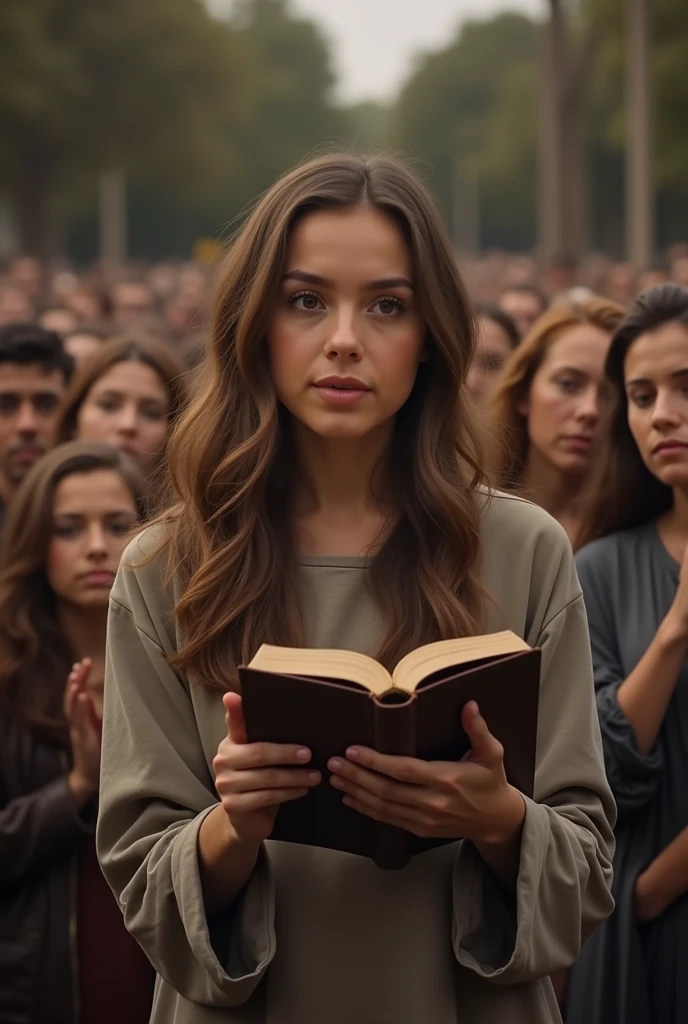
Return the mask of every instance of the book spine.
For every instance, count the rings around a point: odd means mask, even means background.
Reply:
[[[402,703],[387,703],[375,699],[374,727],[375,731],[375,749],[380,753],[404,756],[415,756],[417,748],[417,697],[413,695]],[[411,857],[411,835],[403,829],[377,822],[374,829],[373,850],[373,858],[376,865],[384,869],[399,869],[406,866]]]

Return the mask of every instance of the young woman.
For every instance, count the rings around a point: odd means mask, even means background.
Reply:
[[[32,469],[13,501],[3,533],[3,569],[0,575],[0,1020],[20,1024],[144,1024],[149,1018],[154,976],[142,952],[123,927],[119,911],[97,865],[94,839],[100,756],[100,728],[106,623],[109,593],[128,534],[138,519],[142,483],[137,468],[118,452],[105,446],[74,442],[53,450]]]
[[[475,355],[468,374],[468,389],[479,404],[483,403],[491,395],[503,367],[520,340],[519,332],[510,316],[491,303],[482,303],[477,306],[478,326]]]
[[[685,954],[688,943],[688,654],[688,290],[666,283],[638,297],[613,339],[606,368],[617,399],[608,449],[599,466],[599,479],[584,536],[599,538],[579,552],[578,567],[588,612],[598,704],[607,770],[619,809],[614,885],[617,908],[611,920],[586,947],[572,978],[569,1017],[571,1024],[681,1024],[688,1019],[688,978]]]
[[[146,477],[150,477],[159,466],[165,451],[168,434],[180,411],[184,396],[185,368],[172,352],[159,343],[149,340],[124,338],[102,343],[100,349],[77,374],[65,398],[59,432],[60,440],[77,439],[107,443],[126,453],[136,461]]]
[[[499,448],[502,458],[498,481],[503,489],[514,490],[542,507],[561,523],[575,546],[583,510],[581,493],[598,451],[607,387],[604,377],[604,363],[612,333],[623,317],[623,308],[605,299],[591,298],[576,304],[566,303],[554,307],[539,319],[508,361],[496,386],[491,403],[491,417],[497,429],[505,434],[505,443]]]
[[[481,458],[464,399],[475,330],[450,244],[427,192],[409,171],[391,160],[337,156],[310,161],[278,182],[261,201],[232,246],[220,284],[212,345],[199,394],[175,433],[170,455],[177,503],[132,545],[111,599],[98,848],[104,873],[120,900],[126,921],[159,972],[153,1019],[156,1024],[205,1024],[213,1021],[294,1024],[343,1024],[352,1020],[445,1024],[541,1024],[559,1019],[548,973],[576,958],[581,940],[610,912],[610,849],[613,808],[602,765],[582,602],[565,534],[542,510],[510,496],[490,496],[482,484]],[[355,649],[379,657],[388,667],[423,641],[509,627],[544,649],[536,801],[523,797],[505,779],[501,750],[473,703],[461,715],[474,751],[465,763],[428,763],[351,748],[330,763],[326,777],[312,774],[308,749],[246,742],[236,670],[265,642]],[[362,857],[269,841],[277,808],[317,785],[334,786],[357,812],[425,835],[456,838],[395,872],[384,872]]]

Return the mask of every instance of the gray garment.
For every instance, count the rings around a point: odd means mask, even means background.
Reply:
[[[481,525],[481,579],[489,594],[486,631],[509,628],[543,650],[535,798],[527,801],[517,885],[513,896],[504,894],[470,842],[464,840],[418,856],[402,871],[383,872],[368,860],[332,851],[268,841],[239,900],[209,924],[205,917],[196,841],[203,817],[217,805],[211,762],[226,729],[220,695],[174,671],[167,660],[180,642],[171,613],[179,580],[168,591],[163,584],[165,556],[131,567],[160,543],[159,527],[146,531],[126,551],[112,595],[108,632],[98,846],[103,870],[123,909],[126,923],[159,973],[152,1020],[156,1024],[466,1024],[554,1024],[560,1017],[548,975],[574,961],[582,940],[609,915],[614,806],[604,773],[584,607],[568,541],[561,527],[538,507],[511,496],[495,495],[484,507]],[[367,586],[365,561],[357,558],[303,558],[298,571],[310,645],[374,653],[381,641],[381,614]]]
[[[614,890],[617,911],[586,945],[571,978],[568,1024],[686,1024],[688,1020],[688,895],[683,896],[656,921],[647,926],[639,925],[633,914],[634,881],[650,862],[688,825],[688,659],[684,664],[656,744],[648,756],[639,753],[631,727],[617,703],[616,693],[650,645],[676,594],[680,567],[668,554],[653,522],[643,527],[611,535],[591,544],[578,554],[577,565],[588,615],[596,690],[607,773],[618,806]]]

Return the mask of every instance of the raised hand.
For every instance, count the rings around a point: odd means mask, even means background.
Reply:
[[[490,732],[475,703],[470,701],[462,710],[461,723],[471,744],[470,754],[460,762],[428,762],[412,758],[384,755],[363,747],[348,748],[345,758],[333,758],[328,766],[332,772],[331,784],[344,794],[343,802],[375,820],[402,828],[418,836],[432,838],[467,838],[478,844],[497,844],[510,842],[521,827],[526,808],[521,795],[507,782],[503,762],[503,747]]]
[[[670,609],[667,615],[667,619],[679,635],[688,642],[688,546],[687,546],[682,560],[678,587]]]
[[[243,842],[260,843],[271,834],[279,804],[300,798],[321,781],[320,773],[306,768],[311,756],[310,750],[295,745],[264,743],[248,743],[240,696],[234,693],[226,693],[223,698],[227,735],[221,742],[213,762],[216,788],[224,809],[237,836]]]
[[[101,747],[101,719],[97,711],[92,694],[87,690],[92,667],[91,659],[85,659],[75,663],[68,677],[64,700],[64,712],[68,723],[72,754],[73,766],[68,779],[70,788],[78,804],[83,805],[96,795],[99,782]]]

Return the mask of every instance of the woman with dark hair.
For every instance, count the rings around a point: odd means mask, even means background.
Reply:
[[[520,335],[511,317],[497,306],[491,303],[479,303],[476,308],[478,323],[475,354],[468,375],[468,389],[479,404],[489,397],[503,367],[520,340]]]
[[[623,318],[623,309],[606,299],[592,298],[575,303],[562,303],[551,309],[539,319],[508,360],[496,385],[489,407],[492,424],[500,437],[498,483],[504,490],[513,490],[544,508],[564,527],[572,544],[577,547],[583,510],[582,491],[596,460],[603,429],[607,387],[604,377],[604,362],[613,332]]]
[[[605,368],[616,398],[610,434],[591,495],[583,536],[593,541],[576,558],[589,620],[597,698],[607,771],[619,810],[614,886],[617,911],[586,947],[573,975],[568,1019],[573,1024],[683,1024],[688,1018],[688,976],[685,953],[688,943],[688,524],[688,290],[667,283],[649,290],[635,301],[613,339]]]
[[[137,467],[113,448],[74,441],[50,452],[34,466],[14,498],[3,532],[3,567],[0,577],[0,1021],[21,1024],[144,1024],[150,1017],[153,974],[140,949],[124,929],[118,909],[98,869],[94,839],[100,758],[100,729],[108,596],[125,542],[141,511],[142,481]]]
[[[582,601],[566,536],[552,519],[526,501],[489,492],[465,386],[476,334],[470,308],[442,222],[421,182],[395,160],[332,156],[310,161],[276,183],[258,204],[231,247],[219,284],[212,345],[200,374],[199,393],[174,432],[169,456],[176,501],[129,549],[111,597],[98,845],[103,871],[121,902],[126,922],[159,972],[152,1020],[157,1024],[268,1024],[348,1024],[352,1022],[550,1024],[560,1019],[548,974],[576,958],[581,942],[608,913],[612,803],[603,772]],[[423,642],[509,628],[543,651],[535,799],[526,798],[507,782],[501,749],[475,703],[467,704],[455,726],[468,734],[473,753],[460,763],[390,757],[359,747],[343,750],[320,776],[303,746],[247,742],[236,670],[265,642],[351,649],[376,656],[388,667]],[[270,841],[277,808],[319,785],[332,787],[355,813],[423,835],[450,839],[394,873],[347,853]]]
[[[169,433],[181,410],[185,395],[186,369],[174,354],[161,343],[146,338],[133,336],[115,339],[102,343],[99,351],[84,364],[75,377],[65,397],[59,429],[59,440],[79,439],[107,443],[126,453],[136,461],[147,478],[156,471],[163,458]]]

